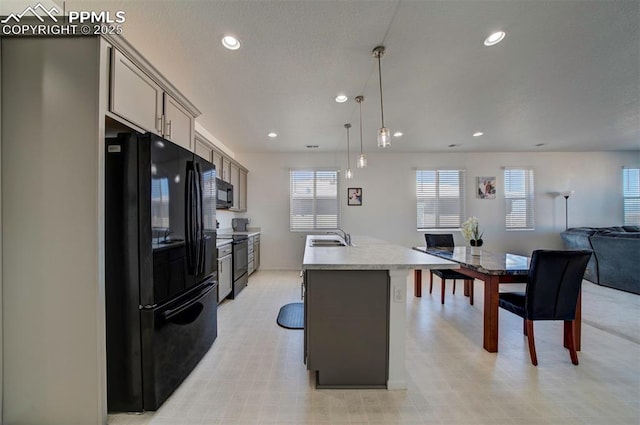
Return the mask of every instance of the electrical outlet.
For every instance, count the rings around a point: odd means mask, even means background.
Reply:
[[[393,296],[394,298],[394,302],[398,302],[399,303],[404,301],[404,298],[402,288],[398,287],[396,287],[395,286]]]

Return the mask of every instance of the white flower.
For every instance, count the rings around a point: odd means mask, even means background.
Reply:
[[[479,229],[479,225],[477,217],[473,216],[467,219],[462,225],[461,229],[462,233],[466,240],[474,242],[472,244],[474,247],[479,240],[480,242],[478,246],[482,245],[482,239],[483,233],[480,233]]]

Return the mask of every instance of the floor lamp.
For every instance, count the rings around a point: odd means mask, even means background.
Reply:
[[[568,228],[568,200],[570,196],[574,194],[574,190],[571,190],[567,191],[561,192],[561,194],[565,199],[565,230],[569,229]]]

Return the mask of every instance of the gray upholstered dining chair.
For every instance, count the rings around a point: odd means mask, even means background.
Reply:
[[[441,304],[444,304],[445,294],[446,280],[453,280],[453,288],[452,293],[455,294],[456,286],[456,280],[463,280],[465,285],[469,292],[470,304],[473,305],[474,301],[474,297],[473,293],[474,285],[473,286],[474,279],[458,272],[454,270],[444,269],[431,269],[430,271],[429,292],[431,295],[433,287],[433,276],[434,274],[441,279]],[[454,240],[452,234],[431,234],[425,233],[425,240],[427,248],[454,248]]]
[[[564,320],[565,333],[568,337],[565,342],[569,350],[572,363],[578,366],[578,359],[575,347],[575,329],[574,324],[578,299],[585,270],[592,252],[588,250],[536,250],[532,254],[525,292],[505,292],[499,294],[499,306],[523,318],[524,322],[524,331],[528,341],[530,355],[532,363],[537,366],[537,357],[535,348],[533,322],[537,320]]]

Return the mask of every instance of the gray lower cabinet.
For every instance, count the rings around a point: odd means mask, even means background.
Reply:
[[[256,235],[254,242],[254,269],[257,271],[260,266],[260,235]]]
[[[248,244],[248,274],[250,275],[259,268],[260,262],[260,235],[250,236]]]
[[[389,312],[389,275],[387,270],[306,270],[304,275],[305,295],[304,299],[305,307],[304,350],[307,369],[316,371],[316,388],[386,388],[388,377]]]
[[[218,303],[222,302],[231,292],[233,283],[232,276],[233,271],[232,268],[232,245],[228,244],[218,249],[218,277],[219,281],[218,290]]]

